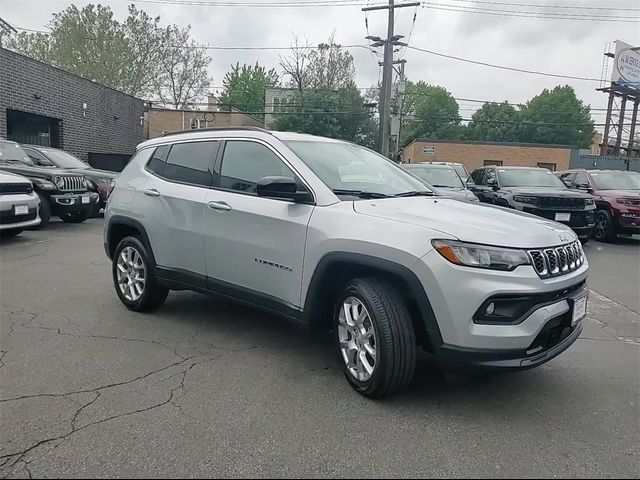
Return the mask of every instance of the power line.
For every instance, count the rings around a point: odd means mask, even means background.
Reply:
[[[447,0],[450,1],[464,3],[480,4],[499,5],[518,7],[531,7],[543,9],[566,9],[589,10],[616,11],[640,11],[640,8],[626,8],[620,7],[598,6],[572,5],[558,5],[521,3],[513,2],[505,2],[481,0]]]
[[[408,46],[407,48],[425,53],[459,61],[494,68],[524,73],[550,77],[587,81],[600,82],[600,79],[593,78],[558,74],[522,69],[519,68],[493,64],[486,62],[478,61],[455,56],[416,47],[412,46]]]
[[[583,21],[612,22],[625,23],[636,23],[640,22],[640,17],[634,17],[606,16],[593,14],[589,15],[552,13],[542,12],[535,12],[520,10],[507,10],[503,9],[499,10],[451,4],[437,3],[427,2],[426,7],[431,9],[438,10],[456,12],[499,16],[517,18],[528,18]]]

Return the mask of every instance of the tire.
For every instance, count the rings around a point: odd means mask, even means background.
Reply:
[[[99,217],[99,214],[102,207],[101,208],[100,204],[97,204],[93,206],[91,210],[90,217],[93,218]]]
[[[23,231],[23,229],[19,228],[15,228],[17,229],[11,229],[0,231],[0,237],[4,239],[9,238],[15,237]]]
[[[77,212],[65,212],[59,215],[60,219],[67,223],[82,223],[90,217],[92,213],[92,209],[87,209]]]
[[[123,239],[118,245],[113,256],[112,267],[112,277],[116,292],[122,303],[130,310],[138,312],[148,312],[153,311],[160,307],[166,300],[169,290],[158,283],[152,272],[155,266],[152,259],[143,243],[136,237],[131,236]],[[143,270],[144,281],[141,291],[135,287],[120,286],[118,273],[124,263],[133,275]],[[132,264],[124,261],[128,255],[134,265],[140,265],[143,267],[131,268]],[[127,286],[131,283],[130,276],[129,280],[123,279],[128,282]],[[126,254],[121,258],[124,250]],[[119,268],[119,262],[123,263]]]
[[[41,221],[37,226],[33,227],[35,229],[41,229],[46,227],[49,223],[51,215],[51,207],[49,201],[45,196],[38,192],[38,196],[40,200],[39,214]]]
[[[593,236],[596,240],[603,242],[613,242],[617,237],[611,213],[607,210],[603,209],[598,211],[596,215],[596,221]]]
[[[412,320],[405,301],[395,288],[383,281],[375,278],[363,278],[350,281],[338,298],[334,312],[334,331],[339,357],[345,376],[354,389],[364,396],[371,398],[382,398],[392,396],[406,387],[413,379],[416,363],[416,340]],[[358,322],[352,319],[357,312],[358,316],[364,314],[361,325],[357,328]],[[369,353],[372,346],[376,357]],[[350,314],[348,323],[346,316],[346,311]],[[370,338],[372,330],[375,337]],[[364,366],[365,360],[368,368]]]

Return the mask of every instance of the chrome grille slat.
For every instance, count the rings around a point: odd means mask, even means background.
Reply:
[[[63,176],[63,187],[59,190],[66,191],[80,191],[84,190],[84,186],[83,177],[79,176]]]
[[[585,260],[584,254],[579,241],[552,248],[529,250],[528,254],[530,258],[534,269],[541,278],[547,278],[554,277],[566,274],[576,270],[584,264]]]

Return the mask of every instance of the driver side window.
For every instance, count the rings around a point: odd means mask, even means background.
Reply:
[[[54,165],[50,161],[40,153],[32,149],[24,148],[24,150],[32,161],[36,166],[44,166],[49,167]]]
[[[257,142],[229,140],[226,144],[220,170],[219,186],[224,189],[256,195],[257,182],[265,176],[282,176],[296,180],[296,176],[272,150]]]

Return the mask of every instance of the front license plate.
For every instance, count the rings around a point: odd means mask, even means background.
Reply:
[[[90,197],[85,196],[81,197],[82,199],[82,204],[89,204],[90,202]]]
[[[571,217],[571,214],[569,213],[556,213],[555,216],[555,221],[570,221]]]
[[[18,205],[16,206],[15,207],[15,215],[26,215],[29,213],[29,209],[27,205]]]
[[[572,319],[572,326],[574,326],[582,320],[586,316],[587,308],[587,301],[588,295],[583,296],[578,298],[574,300],[573,312]]]

